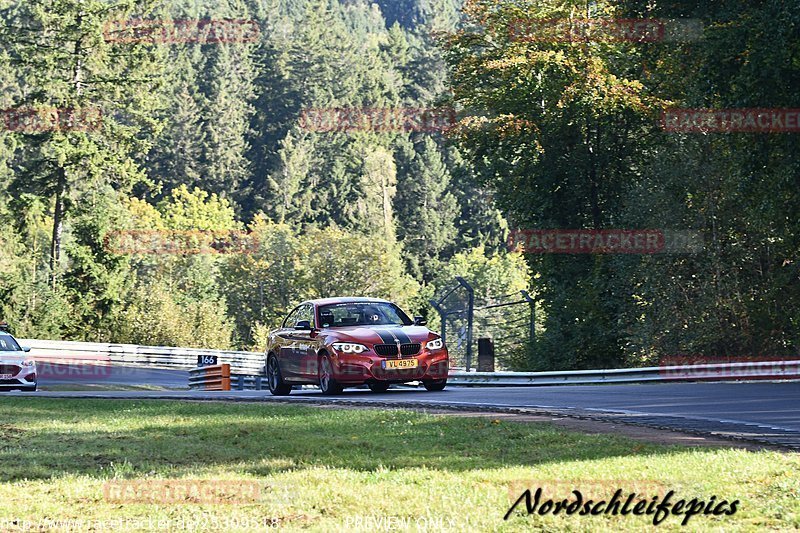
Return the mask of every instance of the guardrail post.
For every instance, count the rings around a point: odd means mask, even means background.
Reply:
[[[255,379],[255,390],[260,391],[262,390],[262,377],[260,376],[256,376]]]

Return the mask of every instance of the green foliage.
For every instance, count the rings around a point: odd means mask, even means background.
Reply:
[[[545,329],[529,356],[532,369],[608,367],[658,362],[659,357],[698,352],[715,357],[749,354],[796,354],[798,292],[793,258],[797,250],[797,159],[788,154],[798,151],[796,135],[743,134],[666,134],[657,121],[664,107],[711,108],[790,108],[796,103],[793,88],[800,78],[796,34],[797,12],[781,2],[709,4],[632,1],[581,2],[563,1],[496,3],[479,0],[467,2],[468,29],[449,38],[446,58],[452,66],[455,102],[484,112],[462,122],[453,134],[483,181],[491,186],[498,204],[516,226],[531,228],[656,228],[703,231],[706,249],[698,255],[661,255],[652,257],[567,255],[531,256],[527,259],[536,277],[537,298],[546,316]],[[673,19],[692,16],[705,24],[703,39],[696,42],[563,42],[513,39],[509,30],[517,20],[597,17]]]
[[[151,283],[146,286],[138,286],[131,295],[129,305],[121,316],[118,335],[126,342],[144,345],[167,346],[181,346],[201,348],[225,348],[230,346],[233,331],[226,314],[225,302],[207,299],[196,300],[179,295],[169,287],[156,283]]]
[[[474,289],[474,305],[476,309],[474,315],[473,338],[491,338],[494,342],[498,367],[516,370],[527,370],[526,350],[530,330],[531,310],[527,303],[487,309],[479,309],[498,304],[524,301],[520,291],[528,291],[531,277],[529,268],[521,254],[505,252],[488,252],[482,246],[455,254],[438,272],[434,282],[440,292],[453,285],[453,280],[459,275]],[[466,320],[458,314],[447,321],[447,333],[451,354],[459,365],[463,367],[465,347],[453,338],[461,337],[457,332],[466,326]],[[466,293],[461,287],[444,303],[448,310],[466,309]]]
[[[415,276],[430,280],[437,269],[445,252],[452,252],[456,247],[457,232],[455,222],[458,212],[458,205],[455,197],[451,192],[451,178],[443,158],[436,143],[431,138],[424,138],[418,152],[410,143],[404,146],[401,156],[408,167],[402,175],[405,179],[398,183],[398,229],[399,237],[405,248],[407,260]]]
[[[256,346],[292,305],[306,298],[346,294],[391,298],[415,313],[425,312],[441,267],[456,253],[479,245],[493,251],[501,248],[505,223],[486,188],[478,183],[475,166],[439,133],[357,131],[315,132],[303,128],[302,111],[317,108],[424,108],[436,105],[447,92],[448,73],[433,33],[458,25],[458,0],[415,0],[401,5],[321,0],[251,0],[227,3],[186,0],[158,3],[147,0],[36,0],[0,3],[0,104],[3,109],[25,107],[98,108],[103,122],[85,130],[58,129],[35,133],[0,131],[0,311],[23,336],[222,348]],[[255,42],[197,43],[120,42],[107,38],[108,23],[133,18],[180,20],[195,18],[256,19],[261,32]],[[180,231],[245,230],[260,244],[255,253],[242,255],[117,254],[108,244],[116,232],[128,230]]]
[[[230,309],[234,309],[240,343],[262,349],[264,326],[276,328],[291,308],[306,299],[350,295],[359,295],[386,298],[405,306],[413,301],[419,288],[417,283],[404,272],[399,246],[389,241],[377,239],[335,228],[313,229],[300,236],[289,225],[270,222],[259,216],[250,227],[251,236],[258,245],[257,254],[232,256],[222,269],[221,279]]]

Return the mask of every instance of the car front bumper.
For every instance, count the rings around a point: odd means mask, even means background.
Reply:
[[[0,390],[15,389],[35,390],[37,386],[37,371],[36,366],[24,366],[13,363],[2,363],[0,366]]]
[[[337,354],[333,359],[334,376],[337,381],[344,384],[358,384],[370,382],[381,382],[400,383],[412,381],[441,380],[448,378],[449,368],[449,357],[446,349],[432,351],[424,350],[419,354],[413,356],[399,357],[382,357],[372,353],[356,354]],[[408,369],[384,369],[382,362],[390,360],[417,360],[417,367]]]

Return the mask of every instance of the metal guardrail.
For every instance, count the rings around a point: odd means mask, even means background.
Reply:
[[[230,365],[226,364],[219,364],[221,365],[197,367],[190,370],[189,383],[189,388],[194,389],[208,391],[231,391],[231,372]]]
[[[219,362],[229,364],[234,373],[248,375],[263,375],[265,359],[264,353],[201,349],[166,347],[142,346],[122,344],[112,344],[45,340],[19,339],[20,345],[32,347],[31,356],[52,360],[68,360],[107,361],[113,364],[184,370],[189,370],[197,366],[198,356],[217,356]]]
[[[800,379],[800,359],[789,361],[772,361],[666,366],[642,368],[530,373],[504,372],[487,373],[483,372],[459,372],[451,373],[447,383],[477,386],[520,386],[582,384],[625,383],[686,381],[723,381],[769,379],[787,380]]]
[[[661,382],[682,381],[725,381],[759,379],[800,379],[800,358],[786,361],[753,361],[737,363],[718,363],[621,369],[524,373],[512,372],[465,372],[461,370],[451,371],[448,382],[455,385],[484,386],[536,386],[543,385]],[[229,364],[234,376],[233,387],[242,390],[257,387],[257,377],[264,376],[264,353],[250,352],[76,342],[20,339],[21,345],[33,347],[32,358],[105,360],[115,364],[185,370],[196,368],[198,356],[217,356],[219,363]],[[243,376],[242,388],[239,388],[239,376]]]
[[[262,376],[242,375],[231,375],[231,390],[262,390],[268,387]]]

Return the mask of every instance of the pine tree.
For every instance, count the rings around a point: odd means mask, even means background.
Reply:
[[[269,184],[274,195],[274,213],[279,223],[287,222],[298,224],[309,221],[311,216],[310,207],[310,198],[314,193],[313,181],[310,179],[314,165],[315,154],[313,137],[304,132],[292,131],[281,142],[281,148],[279,154],[281,164],[279,168],[270,178]]]
[[[455,246],[456,231],[455,220],[459,213],[455,197],[451,192],[451,178],[436,142],[428,136],[422,138],[415,148],[410,142],[401,148],[406,148],[399,155],[404,161],[403,170],[398,181],[398,192],[395,202],[398,218],[398,236],[404,247],[407,259],[415,275],[429,280],[445,250],[453,250]]]
[[[164,184],[168,191],[183,183],[192,186],[203,186],[203,148],[206,144],[207,133],[203,127],[204,120],[203,111],[206,107],[204,96],[197,89],[197,74],[187,50],[181,50],[171,64],[171,69],[167,107],[163,113],[165,126],[157,144],[148,159],[150,176]]]
[[[19,188],[52,198],[53,206],[52,246],[50,256],[51,282],[54,287],[58,279],[65,216],[80,193],[100,184],[110,184],[123,189],[145,178],[135,158],[148,150],[156,125],[152,118],[159,103],[155,96],[161,64],[157,53],[140,43],[123,43],[116,41],[106,25],[113,18],[127,19],[132,13],[147,13],[150,0],[133,1],[111,7],[101,0],[33,0],[12,6],[3,15],[2,39],[7,43],[11,60],[25,86],[31,88],[14,104],[19,109],[51,110],[43,125],[32,131],[20,131],[26,145],[19,159],[20,171],[16,179]]]
[[[205,84],[207,94],[205,154],[205,165],[202,182],[202,189],[216,192],[223,196],[239,196],[234,194],[248,178],[250,170],[246,155],[249,149],[248,138],[250,120],[253,110],[251,103],[254,96],[254,83],[255,73],[252,60],[252,45],[236,43],[220,43],[212,46],[207,70],[209,77]]]

